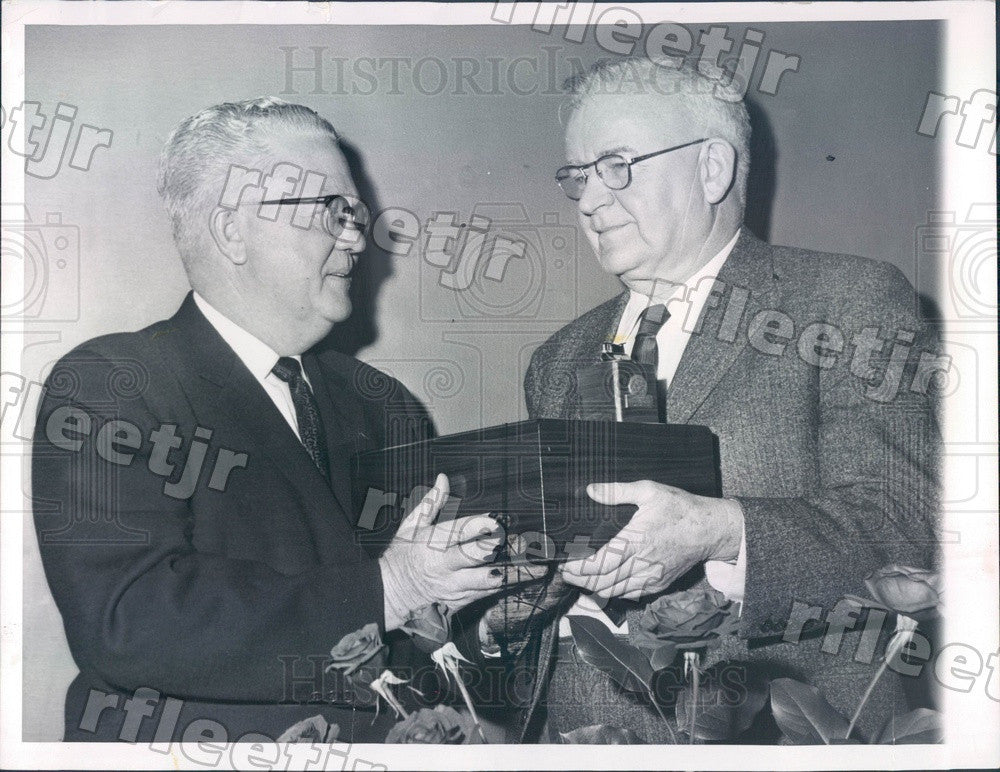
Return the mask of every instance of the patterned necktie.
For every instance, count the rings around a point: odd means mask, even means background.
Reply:
[[[329,464],[324,429],[316,400],[309,386],[302,375],[301,366],[296,359],[289,357],[281,357],[272,369],[272,373],[289,386],[296,415],[299,434],[302,443],[324,478],[329,479]]]
[[[647,307],[642,313],[632,352],[632,359],[639,363],[650,367],[655,377],[658,365],[658,347],[656,337],[662,327],[671,316],[664,304],[657,304]],[[658,411],[660,422],[666,422],[666,383],[658,378],[656,382]]]

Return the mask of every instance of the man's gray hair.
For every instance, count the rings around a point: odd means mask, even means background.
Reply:
[[[252,100],[223,103],[209,107],[183,120],[171,134],[161,154],[157,184],[157,188],[166,205],[177,247],[186,266],[202,254],[206,243],[208,218],[219,204],[229,175],[234,165],[260,170],[263,174],[269,172],[274,153],[269,141],[281,129],[313,131],[328,135],[336,142],[339,138],[335,128],[311,108],[272,97],[262,97]]]
[[[684,110],[690,119],[693,132],[691,139],[716,136],[728,141],[736,149],[737,165],[735,188],[744,204],[750,161],[749,152],[751,129],[748,111],[739,88],[739,76],[731,78],[720,71],[717,76],[689,60],[675,65],[675,61],[659,60],[642,57],[599,60],[587,70],[575,74],[565,82],[564,89],[569,95],[568,107],[573,110],[592,97],[603,94],[657,94],[670,108]]]

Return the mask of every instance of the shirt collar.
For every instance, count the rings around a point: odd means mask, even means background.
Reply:
[[[619,331],[630,331],[637,323],[639,317],[644,310],[655,302],[665,303],[671,311],[671,305],[677,307],[677,303],[671,302],[683,299],[689,288],[695,288],[705,277],[717,277],[736,244],[741,231],[739,228],[729,242],[714,256],[683,283],[665,286],[662,294],[656,293],[652,297],[630,290],[630,296],[619,325]],[[686,312],[697,318],[707,297],[706,293],[695,293],[690,309]]]
[[[196,291],[193,294],[195,304],[224,340],[233,350],[258,381],[262,381],[270,374],[272,369],[279,359],[279,355],[265,343],[217,310]],[[301,355],[293,357],[301,364]]]

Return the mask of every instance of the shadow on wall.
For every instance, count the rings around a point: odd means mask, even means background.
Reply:
[[[378,296],[384,282],[393,275],[392,255],[376,245],[369,230],[366,249],[359,257],[353,273],[349,296],[353,306],[352,314],[347,320],[336,325],[320,345],[321,349],[332,349],[351,356],[377,340]],[[376,189],[366,170],[363,158],[355,146],[341,139],[341,147],[362,200],[367,204],[373,217],[382,210]]]
[[[746,96],[745,101],[749,112],[752,129],[750,152],[751,164],[747,187],[747,199],[744,217],[744,223],[757,237],[770,243],[773,204],[776,190],[776,171],[778,154],[770,121],[766,113],[750,98]],[[939,304],[927,291],[918,294],[918,316],[933,324],[940,324],[943,319]],[[877,254],[864,256],[878,258]]]
[[[747,198],[744,217],[745,224],[756,236],[765,241],[769,241],[771,226],[772,210],[776,186],[776,170],[777,152],[770,122],[765,112],[748,97],[745,101],[749,114],[752,128],[750,152],[750,169],[747,186]]]

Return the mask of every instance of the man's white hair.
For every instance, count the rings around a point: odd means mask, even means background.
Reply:
[[[602,59],[585,71],[577,73],[565,82],[564,88],[569,94],[568,106],[572,111],[594,96],[605,94],[651,94],[660,98],[669,109],[684,111],[693,131],[691,138],[718,137],[727,140],[737,152],[737,168],[734,188],[744,205],[750,162],[749,152],[751,129],[748,111],[736,78],[730,78],[720,72],[718,77],[690,62],[684,62],[677,66],[673,61],[659,60],[642,57],[631,57],[622,59]]]
[[[317,132],[338,141],[339,136],[331,124],[310,108],[271,97],[261,97],[253,100],[223,103],[209,107],[182,121],[171,134],[161,154],[157,186],[170,218],[175,242],[186,267],[203,255],[207,242],[209,217],[219,203],[233,165],[269,172],[274,153],[269,140],[282,130],[293,129]]]

